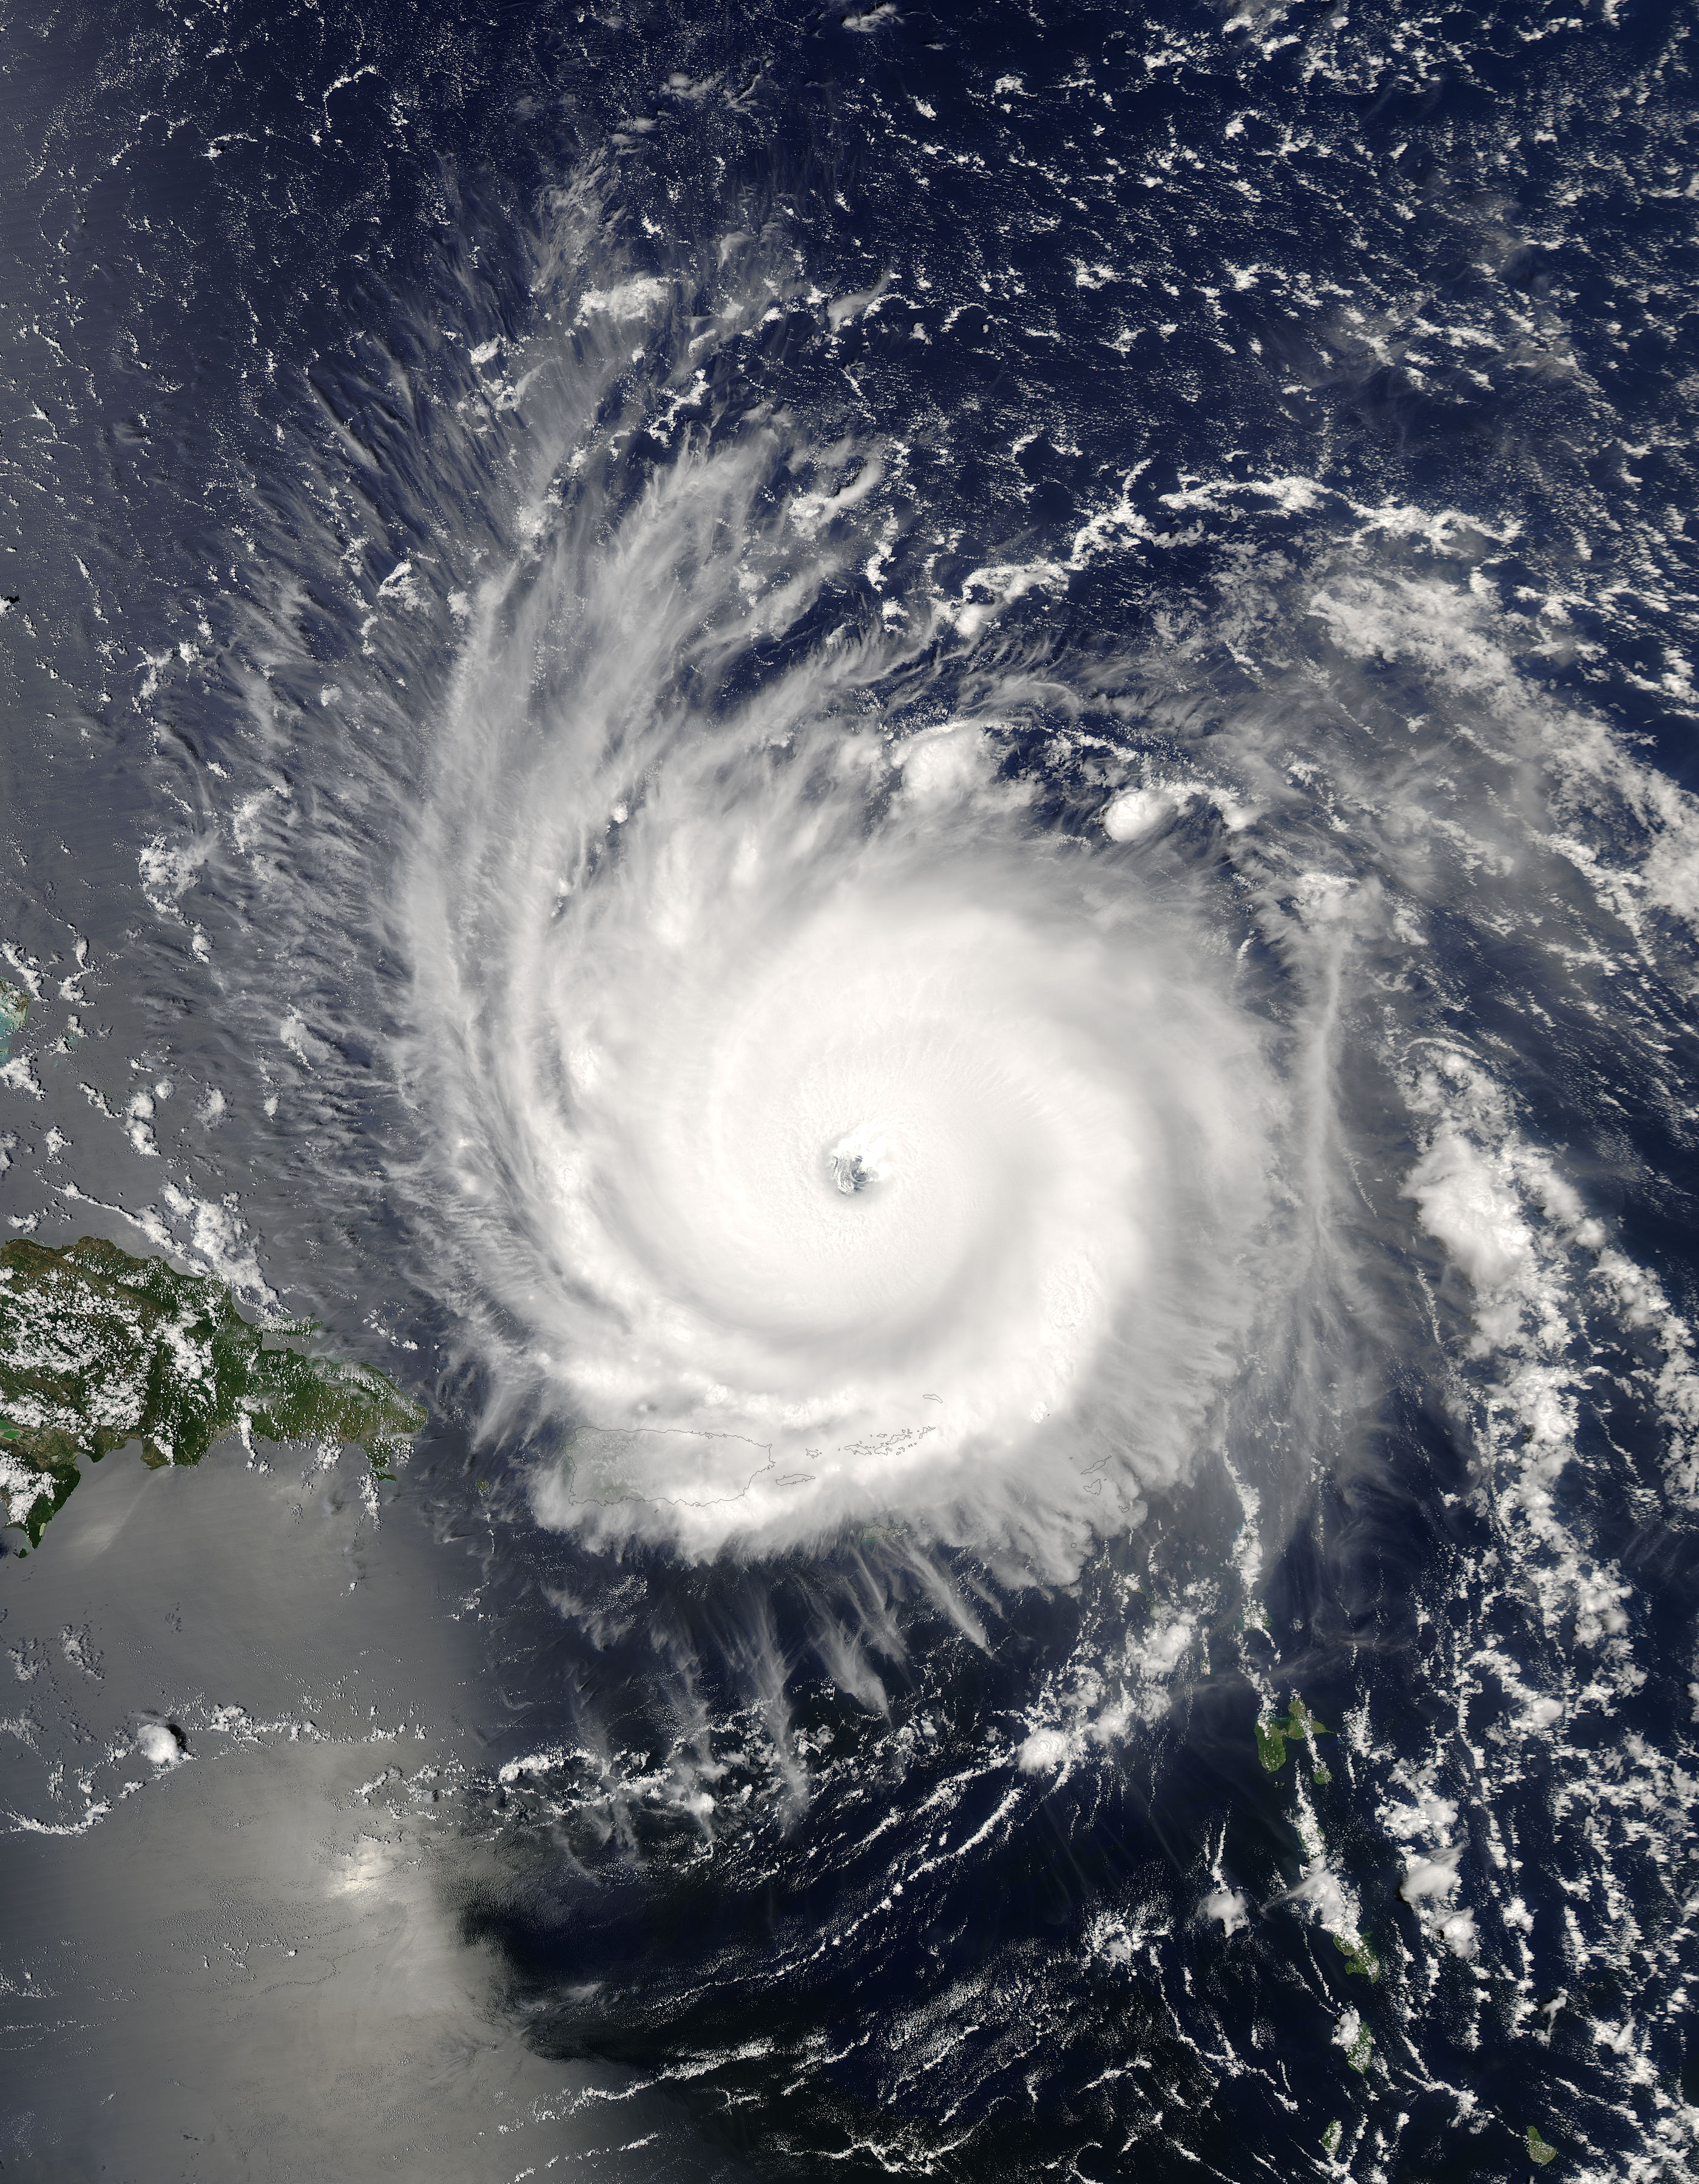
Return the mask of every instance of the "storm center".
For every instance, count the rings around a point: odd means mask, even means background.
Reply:
[[[827,1150],[827,1171],[838,1190],[846,1195],[861,1193],[888,1179],[892,1168],[885,1133],[881,1124],[867,1123],[846,1134]]]

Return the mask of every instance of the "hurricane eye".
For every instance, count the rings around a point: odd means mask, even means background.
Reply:
[[[838,1191],[846,1196],[861,1194],[889,1179],[893,1169],[886,1136],[876,1125],[864,1125],[842,1137],[826,1153],[827,1173]]]

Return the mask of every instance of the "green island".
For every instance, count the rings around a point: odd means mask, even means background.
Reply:
[[[1271,1773],[1278,1773],[1286,1762],[1288,1743],[1332,1734],[1324,1724],[1311,1714],[1301,1698],[1295,1693],[1288,1716],[1256,1724],[1256,1743],[1262,1766]],[[1317,1779],[1330,1782],[1331,1772],[1322,1772]]]
[[[20,989],[0,979],[0,1063],[5,1062],[9,1056],[11,1044],[24,1023],[29,1006],[29,996]]]
[[[8,1527],[24,1529],[32,1548],[80,1480],[79,1466],[138,1438],[148,1466],[195,1465],[220,1437],[337,1440],[362,1446],[377,1479],[393,1479],[394,1461],[425,1423],[425,1413],[381,1374],[354,1362],[311,1354],[304,1346],[316,1329],[309,1320],[264,1328],[242,1318],[220,1282],[175,1272],[164,1258],[136,1259],[104,1240],[86,1237],[58,1250],[19,1240],[0,1247],[0,1493]]]
[[[1362,1938],[1352,1940],[1334,1933],[1332,1937],[1336,1947],[1345,1958],[1345,1968],[1348,1974],[1364,1976],[1372,1981],[1379,1979],[1380,1969],[1379,1958],[1370,1944]]]

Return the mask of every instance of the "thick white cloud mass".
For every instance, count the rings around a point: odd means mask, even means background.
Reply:
[[[1033,825],[1022,792],[1001,781],[997,693],[916,734],[885,730],[869,686],[920,649],[911,633],[805,650],[740,705],[701,703],[721,662],[801,625],[837,566],[811,493],[763,512],[778,443],[760,435],[734,449],[685,460],[593,540],[568,528],[476,602],[455,708],[405,901],[421,1033],[413,1089],[439,1155],[453,1275],[495,1350],[495,1417],[571,1430],[566,1452],[537,1474],[538,1517],[605,1541],[630,1534],[762,1552],[894,1519],[924,1535],[1012,1546],[1044,1566],[1066,1567],[1095,1525],[1122,1528],[1200,1446],[1256,1297],[1273,1082],[1228,953],[1169,872],[1100,829],[1078,841]],[[854,503],[858,458],[837,449],[840,504]]]

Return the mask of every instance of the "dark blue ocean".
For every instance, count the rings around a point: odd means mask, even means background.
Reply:
[[[1698,1457],[1695,412],[1699,398],[1699,135],[1691,13],[1653,5],[833,8],[196,5],[13,10],[1,51],[0,616],[5,976],[31,1002],[0,1068],[3,1233],[164,1253],[390,1374],[431,1416],[395,1484],[331,1450],[220,1451],[181,1477],[114,1454],[0,1583],[16,1699],[0,1695],[10,1938],[0,1940],[0,2155],[21,2176],[1128,2179],[1663,2180],[1692,2168]]]

